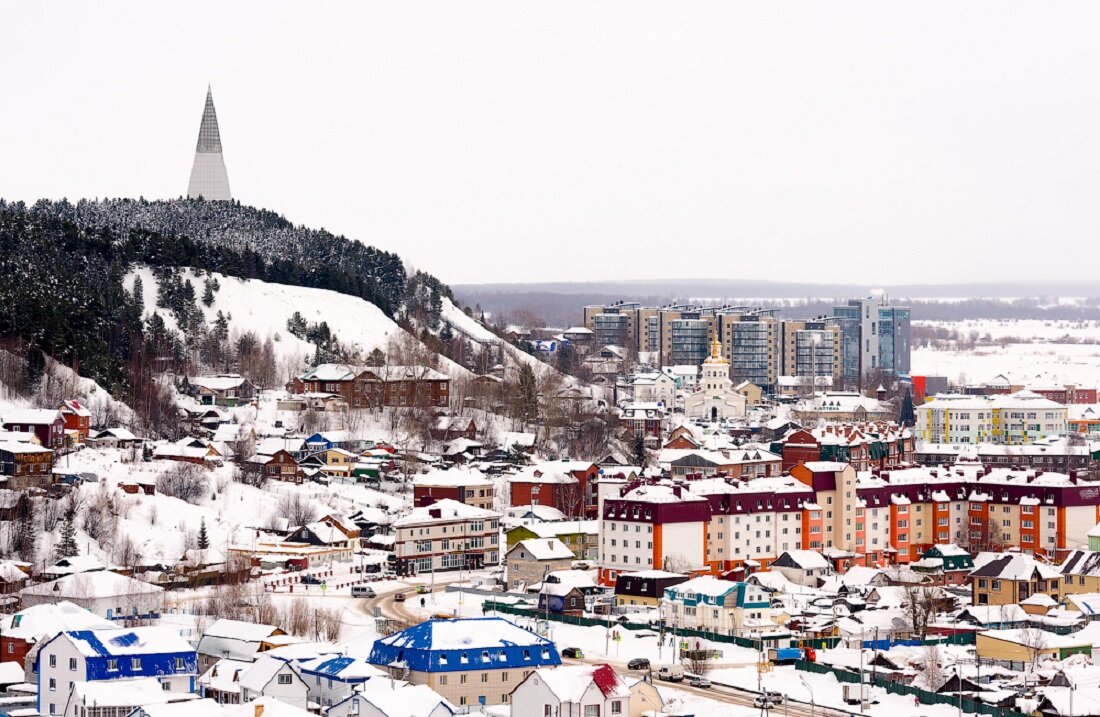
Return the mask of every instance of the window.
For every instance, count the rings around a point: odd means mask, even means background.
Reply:
[[[585,705],[584,710],[584,717],[599,717],[600,713],[599,709],[599,705]]]
[[[70,671],[75,671],[77,668],[77,662],[76,658],[70,658],[69,661],[68,667]]]
[[[183,671],[185,668],[185,660],[181,657],[177,657],[174,661],[175,670],[179,671]]]
[[[483,683],[487,683],[488,681],[488,673],[481,673],[481,682]]]
[[[440,678],[440,685],[446,685],[447,683],[447,675],[441,675]]]
[[[56,691],[56,679],[51,677],[48,682],[48,687],[50,691]]]
[[[552,706],[549,704],[545,704],[544,707],[544,717],[552,717]]]
[[[118,659],[109,659],[107,662],[107,669],[110,671],[118,671]]]
[[[56,655],[55,655],[50,654],[49,657],[48,664],[49,662],[49,667],[53,668],[56,667],[56,662],[57,658]]]
[[[140,658],[131,658],[131,670],[141,670],[141,662]]]
[[[611,703],[611,714],[613,715],[622,714],[622,704],[620,700],[616,700]]]
[[[462,674],[461,676],[460,674],[460,684],[466,684],[467,682],[467,676],[466,674]]]
[[[278,674],[278,684],[283,685],[288,685],[292,684],[292,676],[289,674]]]

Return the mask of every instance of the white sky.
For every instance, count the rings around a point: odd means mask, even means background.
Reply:
[[[449,282],[744,277],[885,284],[909,281],[1093,278],[1099,253],[1100,4],[1092,3],[933,2],[795,3],[496,2],[198,3],[32,2],[0,2],[0,195],[6,198],[136,196],[165,199],[185,193],[208,80],[213,86],[231,185],[237,199],[389,249]]]

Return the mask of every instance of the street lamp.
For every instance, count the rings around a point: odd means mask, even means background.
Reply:
[[[808,691],[810,695],[811,713],[811,717],[815,717],[815,702],[813,689],[806,679],[804,675],[799,675],[799,678],[802,684]]]

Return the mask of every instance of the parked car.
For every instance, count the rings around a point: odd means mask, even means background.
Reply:
[[[351,593],[352,597],[361,598],[373,598],[377,597],[376,591],[372,587],[364,585],[357,585],[352,586]]]
[[[583,659],[583,653],[581,649],[576,647],[567,647],[561,650],[561,655],[564,657],[574,659]]]
[[[650,667],[650,661],[645,658],[634,658],[629,661],[627,667],[631,670],[648,670]]]
[[[694,675],[686,679],[690,686],[698,688],[707,689],[711,688],[712,684],[709,679],[703,676]]]
[[[394,601],[397,602],[404,602],[406,598],[404,594],[405,593],[396,593],[394,596]]]
[[[780,704],[784,703],[786,698],[784,694],[780,692],[774,691],[766,691],[765,694],[768,698],[773,704]]]
[[[753,702],[753,706],[757,708],[771,708],[775,706],[775,703],[770,700],[766,694],[756,695]]]
[[[301,577],[301,583],[309,585],[319,585],[324,581],[312,575],[306,574]]]
[[[665,665],[660,668],[658,672],[658,678],[664,680],[674,682],[682,682],[684,679],[684,669],[682,665]]]

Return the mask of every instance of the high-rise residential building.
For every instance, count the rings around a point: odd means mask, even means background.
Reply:
[[[227,172],[224,162],[217,118],[211,91],[208,87],[192,170],[188,187],[188,197],[193,199],[200,198],[207,200],[232,200]]]
[[[719,310],[718,315],[718,332],[721,338],[723,350],[731,365],[731,378],[736,384],[746,380],[768,392],[776,385],[780,364],[779,360],[781,324],[777,318],[778,310],[734,308]]]
[[[866,298],[849,300],[847,304],[833,307],[833,315],[841,329],[843,337],[842,354],[842,378],[850,380],[858,380],[870,372],[880,369],[889,375],[909,374],[910,366],[910,312],[908,308],[890,306],[888,297],[882,291],[876,291]]]
[[[710,352],[710,348],[717,331],[715,309],[685,305],[662,308],[660,312],[660,353],[661,363],[665,365],[701,365]]]
[[[842,366],[842,356],[841,351],[843,338],[841,327],[830,319],[824,318],[810,321],[796,320],[782,321],[782,375],[798,377],[812,380],[821,377],[830,377],[835,382],[841,378]]]
[[[613,345],[628,349],[638,349],[638,327],[641,308],[639,304],[632,302],[620,302],[608,305],[592,305],[584,307],[584,326],[593,332],[594,345],[598,347]]]

